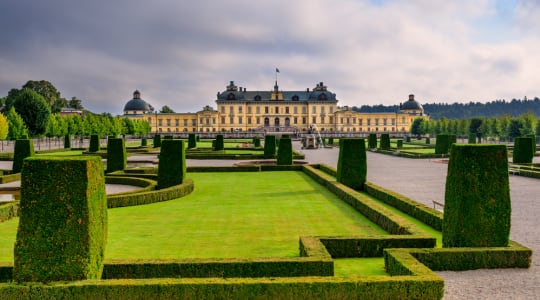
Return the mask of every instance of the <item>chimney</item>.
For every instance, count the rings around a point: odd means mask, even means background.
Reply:
[[[414,94],[410,94],[409,97],[409,101],[413,101],[414,99]]]

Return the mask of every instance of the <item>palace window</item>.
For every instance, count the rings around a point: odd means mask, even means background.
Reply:
[[[305,114],[307,113],[307,108],[308,107],[304,106],[302,108],[302,113]]]
[[[251,117],[247,117],[247,124],[252,124],[252,120]]]
[[[330,106],[329,108],[329,112],[332,113],[333,113],[333,106]]]
[[[312,117],[312,124],[316,124],[316,117]]]
[[[167,119],[166,122],[167,126],[171,126],[171,119]]]
[[[312,113],[315,114],[317,110],[316,107],[317,106],[312,106]]]
[[[302,124],[306,124],[307,123],[307,119],[308,118],[304,117],[302,119]]]
[[[298,107],[295,106],[293,110],[295,115],[296,114],[298,113]]]
[[[187,119],[183,119],[183,124],[184,126],[188,126],[188,120]]]
[[[258,105],[256,108],[256,113],[259,114],[260,114],[260,108]]]
[[[238,112],[241,113],[242,113],[243,109],[242,106],[239,106],[238,108]]]
[[[229,93],[227,97],[227,100],[235,100],[236,98],[234,93]]]
[[[260,101],[261,100],[261,96],[260,95],[256,95],[254,99],[256,100],[254,101]]]
[[[238,117],[238,124],[242,124],[242,120],[243,122],[242,118],[243,117]]]
[[[221,117],[221,124],[225,124],[225,117]]]
[[[253,107],[249,106],[247,108],[247,113],[250,114],[252,113],[252,108]]]
[[[234,117],[229,117],[229,124],[234,124]]]
[[[327,97],[325,93],[323,93],[319,95],[318,100],[327,100]]]
[[[179,120],[180,119],[175,119],[175,126],[179,126],[179,122],[180,124]]]
[[[275,108],[275,114],[279,114],[279,108],[277,105]]]
[[[158,126],[162,126],[163,124],[161,123],[163,123],[161,118],[160,120],[159,118],[158,122]],[[161,130],[160,129],[160,131],[161,131]]]
[[[192,119],[192,126],[196,126],[196,124],[197,120],[196,119]]]
[[[256,124],[260,124],[260,117],[256,117]]]
[[[321,113],[324,114],[325,112],[325,106],[321,106]]]
[[[221,106],[221,113],[225,113],[225,106]]]
[[[233,114],[234,112],[234,107],[232,106],[229,107],[230,114]]]
[[[299,101],[299,97],[296,95],[295,94],[292,98],[292,101]]]
[[[287,107],[289,106],[285,107],[285,113],[288,114],[289,114],[289,107]]]
[[[268,114],[269,112],[269,107],[267,106],[265,106],[265,114]]]
[[[294,120],[294,124],[298,124],[298,118],[296,117],[294,117],[293,122]]]

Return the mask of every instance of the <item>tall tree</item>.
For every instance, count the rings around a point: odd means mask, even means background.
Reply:
[[[175,113],[175,111],[171,109],[171,108],[166,105],[162,107],[160,111],[160,113]]]
[[[67,104],[68,107],[76,109],[80,109],[80,110],[84,109],[82,105],[82,100],[81,100],[76,97],[72,97],[71,100],[68,101]]]
[[[30,135],[37,136],[45,134],[51,113],[50,108],[43,97],[35,91],[25,88],[18,95],[13,104],[17,113],[22,117],[29,131]]]
[[[0,113],[0,140],[4,140],[7,138],[9,131],[9,124],[6,116],[5,115]]]
[[[3,112],[8,112],[11,108],[13,106],[13,102],[14,102],[17,96],[21,91],[21,90],[13,88],[9,91],[7,96],[6,97],[4,105]]]
[[[22,87],[23,89],[27,88],[32,90],[36,92],[42,96],[53,112],[59,112],[62,107],[56,107],[58,98],[60,100],[60,92],[48,81],[44,80],[36,81],[30,80]]]
[[[421,136],[425,134],[425,128],[424,122],[427,122],[422,118],[416,118],[413,122],[410,129],[411,133],[412,134],[417,136],[417,138],[421,138]]]
[[[470,120],[469,131],[470,134],[474,134],[476,136],[477,142],[480,142],[482,137],[482,132],[483,134],[481,127],[483,123],[483,120],[479,118],[474,118]]]
[[[16,112],[14,107],[12,106],[8,112],[6,116],[8,120],[9,128],[8,135],[8,139],[13,140],[20,138],[24,135],[28,135],[28,131],[24,122],[20,115]]]

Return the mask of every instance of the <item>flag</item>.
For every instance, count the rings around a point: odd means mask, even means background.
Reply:
[[[279,73],[281,71],[277,68],[276,67],[276,72]]]

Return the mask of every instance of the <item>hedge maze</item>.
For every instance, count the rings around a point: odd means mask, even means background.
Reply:
[[[163,298],[328,298],[351,299],[442,299],[444,292],[444,280],[432,271],[489,268],[528,268],[531,261],[531,250],[508,239],[510,200],[506,199],[508,175],[507,170],[503,173],[506,147],[496,146],[453,146],[447,188],[447,207],[444,214],[398,194],[366,181],[365,139],[340,139],[340,153],[337,170],[325,165],[280,166],[276,168],[254,168],[224,167],[222,172],[263,172],[267,170],[287,172],[301,172],[388,233],[357,236],[298,236],[299,253],[297,257],[287,257],[200,259],[195,258],[118,260],[90,259],[92,272],[79,272],[74,268],[66,268],[70,275],[84,273],[73,277],[32,278],[19,270],[23,251],[16,249],[15,265],[0,264],[0,292],[3,298],[26,298],[34,296],[46,299],[61,298],[85,299],[90,298],[152,298],[159,294]],[[136,192],[113,195],[106,199],[109,208],[143,204],[176,199],[193,192],[193,181],[187,179],[162,189],[154,189],[159,183],[161,160],[168,165],[182,166],[177,170],[166,171],[175,173],[175,178],[184,178],[186,169],[182,156],[184,143],[176,140],[163,141],[158,169],[135,171],[121,170],[107,175],[107,181],[141,186]],[[23,196],[28,200],[21,200],[21,223],[16,247],[23,249],[37,225],[28,225],[29,216],[44,212],[48,215],[58,213],[58,208],[48,205],[58,199],[71,198],[53,184],[31,176],[56,178],[55,170],[65,170],[57,164],[64,163],[63,159],[30,159],[24,162],[36,167],[35,172],[29,167],[24,169],[23,184],[36,194],[53,185],[53,201],[26,201],[34,198],[33,194]],[[89,217],[93,220],[103,220],[103,172],[96,167],[76,181],[81,184],[74,192],[92,195],[92,200],[81,201],[72,207],[74,212],[101,211]],[[335,277],[335,258],[383,257],[387,276]],[[481,227],[489,223],[489,217],[501,219],[500,224],[485,226],[494,239],[487,241],[470,229],[466,234],[455,224],[477,217],[480,223],[470,223],[461,226]],[[59,224],[67,223],[78,229],[92,223],[74,213],[67,218],[31,218]],[[437,247],[437,240],[403,215],[404,213],[442,232],[444,248]],[[470,215],[459,215],[454,208],[464,201],[473,203],[468,207]],[[100,160],[96,157],[67,163],[92,165]],[[209,170],[216,173],[220,167],[187,168],[188,172]],[[75,242],[77,248],[84,244],[101,245],[84,239]],[[59,236],[65,240],[74,237],[72,230]],[[98,280],[85,280],[73,282],[58,281],[75,279],[102,278]],[[496,180],[491,176],[499,176],[492,186],[483,181]],[[36,268],[51,267],[48,260]],[[106,218],[104,224],[96,226],[106,233]],[[26,281],[50,282],[46,285],[30,283]],[[281,139],[280,148],[288,144],[287,139]],[[97,241],[104,242],[104,237],[96,233]],[[462,180],[475,181],[465,187]],[[86,193],[96,185],[99,191]],[[466,167],[477,169],[479,173],[470,172]],[[478,197],[475,191],[483,193],[487,197]],[[485,167],[490,174],[480,174]],[[349,173],[348,168],[360,171]],[[51,268],[56,275],[59,268]],[[456,197],[458,193],[464,194],[463,198]],[[55,265],[58,259],[51,255]],[[349,177],[356,177],[348,184]],[[11,283],[12,279],[23,284]]]

